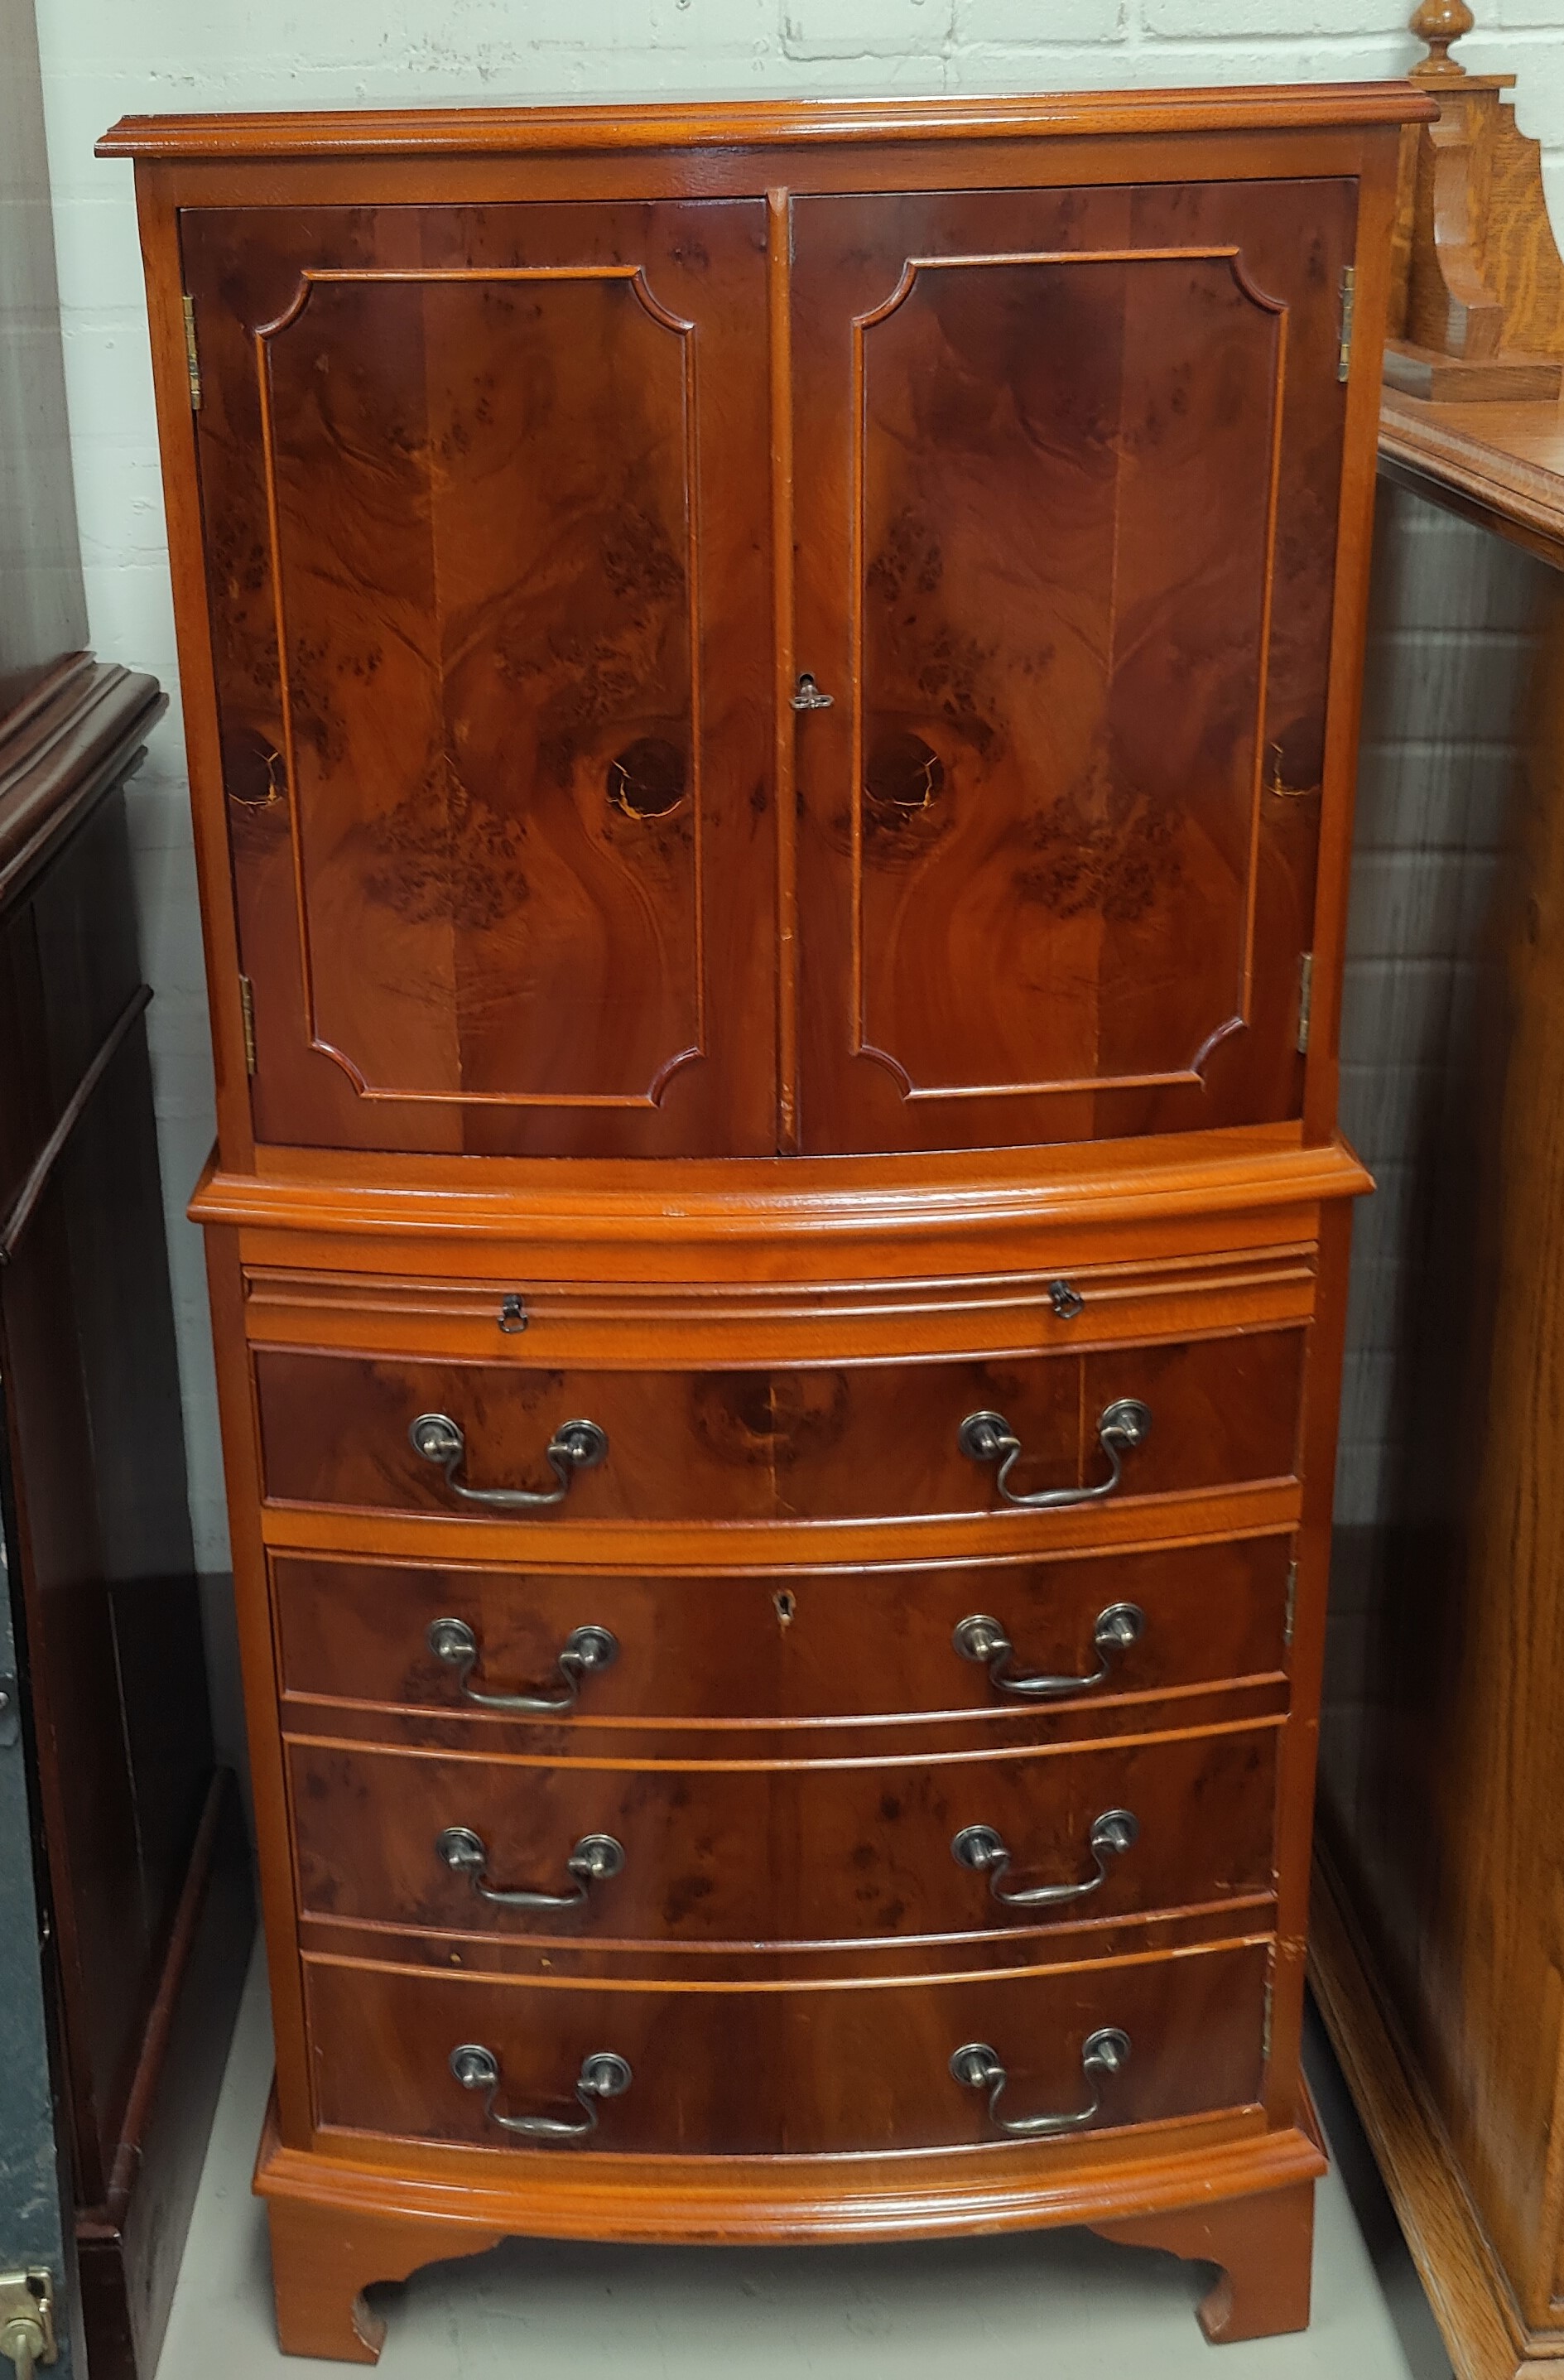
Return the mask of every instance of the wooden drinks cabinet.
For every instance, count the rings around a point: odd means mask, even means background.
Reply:
[[[216,1038],[220,1147],[194,1206],[209,1237],[277,2039],[277,2089],[260,2157],[285,2349],[370,2362],[383,2332],[361,2289],[512,2235],[806,2242],[1080,2223],[1223,2267],[1202,2317],[1217,2338],[1303,2325],[1318,2149],[1298,2067],[1309,1836],[1350,1201],[1367,1178],[1335,1133],[1335,1036],[1397,128],[1431,105],[1391,85],[1085,98],[134,119],[102,144],[138,167]]]

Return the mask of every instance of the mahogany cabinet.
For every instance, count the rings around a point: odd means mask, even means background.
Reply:
[[[98,2380],[150,2380],[159,2354],[254,1929],[248,1852],[234,1773],[214,1766],[199,1590],[191,1543],[166,1247],[125,795],[164,703],[153,680],[78,652],[34,673],[30,690],[0,722],[0,1632],[11,1654],[0,1682],[0,1781],[6,1805],[0,1997],[6,2057],[0,2086],[0,2298],[10,2319],[19,2270],[48,2273],[60,2359]],[[41,2238],[57,2172],[61,2244]],[[39,1993],[44,2039],[32,2039],[30,1994]]]
[[[1224,2266],[1202,2319],[1221,2338],[1303,2324],[1318,2145],[1298,2067],[1310,1821],[1349,1201],[1368,1181],[1335,1132],[1335,1043],[1376,395],[1398,128],[1428,103],[1388,85],[1051,100],[132,120],[102,145],[137,159],[219,1068],[220,1145],[194,1207],[208,1231],[277,2034],[277,2089],[261,2155],[285,2349],[371,2362],[383,2334],[362,2288],[515,2232],[622,2239],[823,2240],[1081,2222]]]

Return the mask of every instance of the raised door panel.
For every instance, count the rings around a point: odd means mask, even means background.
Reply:
[[[776,1147],[768,565],[762,485],[768,444],[762,206],[723,204],[200,212],[182,223],[204,386],[198,429],[227,807],[243,965],[253,985],[256,1129],[262,1141],[499,1153],[767,1153]]]
[[[1312,938],[1345,390],[1338,379],[1340,271],[1352,255],[1355,186],[1335,182],[804,199],[795,204],[797,658],[833,702],[800,714],[803,1142],[811,1150],[956,1147],[1069,1139],[1277,1120],[1300,1111],[1299,963]]]

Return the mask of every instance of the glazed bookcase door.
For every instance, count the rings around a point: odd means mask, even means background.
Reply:
[[[767,450],[763,204],[739,202],[191,211],[181,225],[204,390],[197,424],[226,805],[243,969],[253,989],[255,1126],[262,1142],[479,1153],[670,1154],[774,1149],[775,1061]]]
[[[797,660],[834,701],[799,716],[803,1143],[818,1152],[1014,1144],[1282,1120],[1300,1111],[1300,964],[1312,941],[1345,391],[1339,378],[1341,273],[1352,255],[1356,185],[1333,181],[804,198],[795,202]]]

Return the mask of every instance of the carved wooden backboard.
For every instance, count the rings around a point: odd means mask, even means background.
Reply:
[[[772,827],[768,789],[770,667],[763,203],[278,210],[188,214],[183,236],[205,381],[198,430],[227,800],[244,969],[253,988],[256,1129],[261,1140],[458,1151],[645,1154],[775,1148]]]
[[[835,702],[806,718],[800,739],[804,1146],[818,1150],[1002,1144],[1271,1120],[1298,1111],[1300,971],[1314,905],[1344,392],[1338,380],[1341,269],[1352,253],[1353,186],[1321,183],[805,198],[795,203],[794,346],[797,363],[798,658]]]

